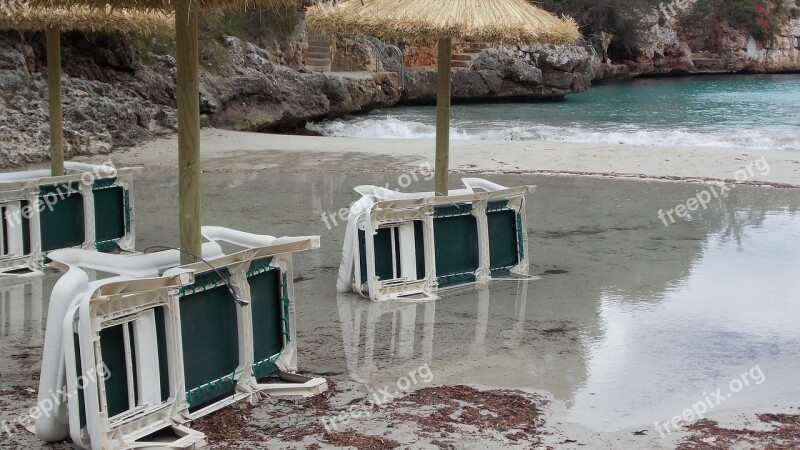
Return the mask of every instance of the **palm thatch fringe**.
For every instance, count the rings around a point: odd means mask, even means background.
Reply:
[[[575,21],[568,17],[560,18],[531,4],[526,0],[349,0],[335,5],[318,4],[309,8],[306,14],[306,20],[310,28],[329,33],[353,34],[357,33],[369,35],[384,39],[401,38],[412,40],[451,38],[461,40],[486,43],[527,43],[568,44],[577,42],[582,38]]]
[[[101,9],[92,9],[85,7],[55,8],[26,7],[17,9],[7,15],[0,15],[0,29],[10,29],[24,31],[38,31],[52,29],[63,31],[111,31],[134,32],[142,34],[151,34],[170,35],[174,34],[174,15],[162,12],[148,12],[126,9],[113,9],[109,7]]]

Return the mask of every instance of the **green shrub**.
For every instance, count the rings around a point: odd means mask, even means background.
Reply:
[[[175,56],[176,50],[176,44],[173,37],[146,37],[136,33],[131,33],[127,35],[130,44],[138,53],[144,62],[148,62],[151,55],[168,55]]]
[[[785,19],[785,6],[782,0],[769,1],[765,0],[698,0],[693,7],[681,17],[681,25],[687,28],[694,28],[701,26],[705,28],[712,26],[715,21],[722,20],[726,21],[732,25],[746,30],[757,40],[766,41],[773,38],[779,29],[780,22]]]
[[[754,24],[749,30],[750,34],[757,40],[761,41],[765,41],[768,37],[766,28],[759,24]]]
[[[755,4],[750,0],[732,0],[728,7],[724,6],[724,1],[721,9],[722,13],[727,13],[730,19],[742,25],[749,24],[754,20],[756,13]]]
[[[256,41],[260,38],[266,36],[280,37],[290,34],[299,22],[299,18],[294,7],[284,6],[282,7],[257,7],[243,11],[232,10],[221,13],[212,13],[204,14],[200,19],[200,25],[201,33],[208,34],[217,39],[227,36],[233,36],[252,41]]]
[[[800,8],[796,7],[792,7],[790,11],[792,17],[796,19],[796,18],[800,18]]]

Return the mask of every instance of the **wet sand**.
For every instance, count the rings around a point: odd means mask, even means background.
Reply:
[[[693,432],[708,440],[716,432],[681,430],[661,436],[653,423],[666,421],[757,365],[762,375],[706,414],[721,424],[775,429],[755,417],[756,413],[799,413],[800,388],[794,382],[800,374],[800,334],[795,323],[800,314],[800,280],[795,275],[800,263],[800,190],[739,185],[704,209],[666,228],[656,211],[673,207],[700,192],[700,184],[527,174],[490,174],[485,177],[506,185],[537,184],[538,190],[527,199],[532,273],[541,279],[527,282],[501,281],[451,290],[432,303],[373,304],[353,294],[335,294],[335,281],[345,227],[326,227],[322,218],[358,199],[352,187],[359,184],[395,185],[405,169],[421,163],[418,155],[394,155],[377,162],[367,147],[350,153],[320,147],[310,154],[295,150],[279,153],[246,147],[244,141],[285,137],[233,134],[224,140],[231,150],[205,153],[203,182],[204,223],[275,235],[322,234],[322,249],[295,256],[300,369],[329,378],[335,387],[324,398],[298,403],[274,400],[207,419],[200,425],[214,439],[210,447],[332,448],[354,443],[369,448],[499,448],[676,448]],[[51,270],[46,277],[5,286],[0,303],[0,421],[15,416],[34,401],[38,370],[49,293],[58,275]],[[136,180],[137,248],[177,242],[176,170],[166,148],[152,148],[111,155],[118,165],[137,163],[146,167]],[[431,381],[416,383],[407,391],[436,387],[416,397],[406,397],[340,427],[338,432],[326,432],[320,420],[362,405],[374,391],[392,385],[425,365]],[[527,421],[543,421],[536,433],[519,429],[520,423],[477,420],[500,411],[496,393],[478,394],[456,385],[524,391],[511,401],[529,405]],[[0,446],[43,448],[33,437],[20,432],[7,437],[0,430]],[[772,183],[790,183],[771,159]],[[459,405],[448,404],[443,396],[436,408],[429,401],[438,395],[459,398]],[[695,175],[713,178],[716,169],[710,164]],[[430,182],[420,181],[408,189],[430,190]],[[454,419],[433,414],[443,407]]]
[[[489,141],[451,140],[450,166],[452,171],[463,173],[515,173],[526,174],[545,173],[681,180],[734,180],[736,171],[763,157],[769,162],[770,174],[747,177],[747,182],[755,184],[763,183],[786,184],[800,187],[800,152],[700,147],[654,147],[623,145],[598,145],[528,141]],[[370,139],[328,137],[293,136],[239,132],[208,128],[201,131],[203,170],[255,169],[282,166],[288,170],[315,167],[319,170],[326,170],[325,164],[362,156],[371,162],[366,165],[344,164],[351,169],[360,167],[364,170],[390,170],[434,161],[434,140]],[[113,154],[113,160],[120,164],[175,165],[177,160],[177,136],[150,141],[131,151]]]

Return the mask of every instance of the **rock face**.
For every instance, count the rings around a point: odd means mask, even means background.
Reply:
[[[454,101],[466,100],[475,101],[510,98],[522,98],[535,99],[559,97],[588,88],[578,72],[584,70],[589,57],[584,53],[576,53],[562,58],[575,62],[567,66],[556,64],[547,67],[546,80],[537,65],[539,61],[529,52],[513,52],[506,50],[490,49],[477,54],[471,61],[470,67],[452,70],[452,97]],[[376,66],[403,77],[401,103],[423,104],[434,103],[436,96],[436,42],[402,43],[398,44],[403,54],[402,63],[397,52],[387,50],[380,40],[358,36],[336,37],[334,45],[334,56],[333,67],[342,70],[373,70]],[[454,43],[454,54],[459,52],[466,44]],[[573,87],[573,77],[579,80]],[[402,72],[398,69],[401,65],[405,66]]]
[[[683,41],[675,27],[675,20],[659,21],[660,14],[657,10],[644,17],[642,29],[640,33],[640,55],[634,62],[634,71],[651,74],[689,73],[696,70],[692,57],[692,51],[687,43]]]
[[[244,43],[237,38],[229,37],[227,41],[230,60],[237,62],[230,67],[229,73],[216,74],[206,73],[202,81],[201,113],[205,115],[204,125],[240,130],[263,131],[293,128],[304,125],[305,121],[327,117],[332,117],[394,104],[400,97],[397,79],[392,74],[380,73],[348,77],[335,73],[312,73],[270,63],[265,51],[249,43]]]
[[[379,51],[383,47],[383,43],[377,39],[362,35],[354,35],[340,36],[338,35],[333,38],[332,51],[332,71],[380,71],[385,70],[379,56]]]
[[[774,41],[768,45],[755,39],[746,31],[724,22],[715,23],[711,29],[681,27],[680,14],[663,16],[661,12],[655,10],[641,18],[639,56],[630,61],[613,61],[623,65],[607,73],[603,77],[673,74],[749,72],[753,73],[800,72],[800,19],[787,17],[776,34]],[[603,52],[607,51],[613,39],[612,35],[610,39],[599,39]]]
[[[65,153],[70,156],[84,154],[108,153],[114,146],[132,146],[140,138],[174,129],[176,122],[174,111],[171,107],[153,101],[147,97],[157,96],[158,89],[148,90],[131,73],[112,71],[108,64],[125,64],[124,54],[110,55],[109,47],[98,49],[98,61],[84,71],[103,73],[97,78],[87,79],[65,75],[62,79]],[[47,85],[37,45],[23,45],[3,36],[0,40],[0,85],[2,89],[2,101],[0,105],[0,166],[6,167],[41,161],[49,154],[48,98]],[[155,71],[150,71],[151,82],[157,83],[159,78]],[[73,64],[65,64],[65,70],[69,70]],[[72,36],[67,35],[64,40],[68,41]],[[140,95],[150,90],[150,95]]]
[[[552,47],[537,46],[521,48],[515,51],[504,49],[490,48],[479,53],[472,62],[469,68],[452,69],[452,97],[454,101],[496,101],[505,99],[542,100],[561,99],[567,94],[585,91],[590,87],[591,81],[590,69],[591,57],[584,48],[575,46]],[[434,103],[436,96],[436,68],[406,68],[404,78],[405,83],[401,101],[407,103]]]
[[[779,32],[774,42],[768,47],[757,41],[751,36],[733,30],[728,27],[723,31],[727,45],[733,52],[737,69],[755,72],[779,72],[800,71],[800,18],[789,21]]]
[[[149,55],[145,61],[121,36],[105,35],[65,34],[63,38],[64,71],[62,78],[65,154],[68,158],[77,155],[106,153],[115,148],[133,146],[141,139],[175,131],[177,124],[175,105],[175,59],[170,56]],[[221,64],[205,66],[201,73],[201,125],[253,131],[273,130],[303,126],[306,120],[340,115],[396,104],[400,97],[397,77],[389,72],[349,77],[333,74],[320,74],[274,64],[271,60],[288,58],[298,62],[303,55],[284,51],[280,57],[271,55],[267,50],[228,36],[217,51]],[[13,167],[47,160],[49,152],[48,102],[44,47],[41,36],[27,34],[22,44],[18,35],[0,35],[0,82],[2,97],[0,104],[0,167]]]

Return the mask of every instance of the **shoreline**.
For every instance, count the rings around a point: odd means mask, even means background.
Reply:
[[[651,181],[668,181],[702,183],[715,182],[783,188],[800,188],[800,152],[730,148],[692,147],[651,147],[627,145],[598,145],[536,141],[452,140],[450,173],[477,174],[497,173],[512,174],[545,174],[563,176],[584,176]],[[348,159],[370,159],[383,156],[379,170],[404,170],[427,162],[433,167],[434,145],[433,139],[378,139],[285,135],[232,131],[205,127],[201,132],[201,157],[203,172],[246,170],[270,170],[282,165],[285,170],[308,171],[377,171],[373,168],[346,164]],[[111,160],[118,165],[177,167],[177,134],[147,141],[137,147],[109,154],[74,158],[79,161]],[[735,174],[762,157],[768,165],[769,171],[753,171],[742,181]],[[292,169],[284,168],[288,159]]]

